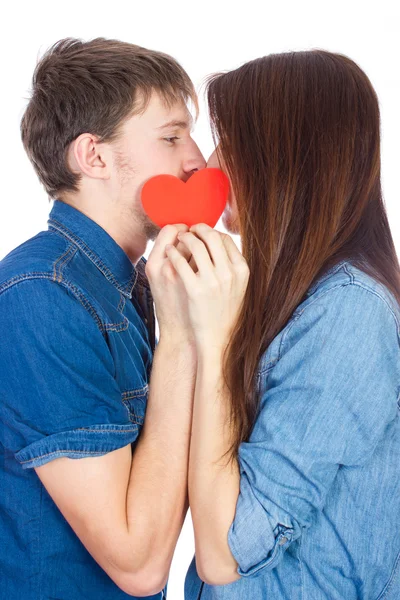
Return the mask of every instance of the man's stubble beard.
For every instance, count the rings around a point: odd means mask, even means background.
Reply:
[[[145,212],[139,200],[134,199],[131,205],[125,206],[124,213],[125,218],[132,221],[136,224],[136,231],[148,241],[154,241],[160,232],[161,228],[152,221],[150,219]]]
[[[144,211],[141,201],[141,191],[136,191],[132,199],[132,203],[126,206],[126,216],[128,219],[132,218],[139,226],[139,228],[144,237],[149,241],[154,241],[160,232],[161,228],[152,221],[150,219]],[[131,184],[136,175],[134,166],[127,161],[122,153],[117,151],[116,154],[116,164],[120,177],[121,188],[125,188]]]
[[[142,221],[143,232],[147,240],[152,241],[154,241],[157,237],[161,229],[161,228],[154,223],[148,218],[146,214],[142,214],[143,222]]]

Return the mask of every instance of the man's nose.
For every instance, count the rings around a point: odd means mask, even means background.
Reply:
[[[190,154],[185,160],[183,164],[183,170],[185,174],[189,177],[191,175],[195,172],[206,167],[206,162],[204,157],[196,144],[194,144],[193,150]]]

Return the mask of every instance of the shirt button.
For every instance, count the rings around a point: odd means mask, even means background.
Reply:
[[[288,540],[288,538],[284,536],[284,537],[281,538],[279,542],[279,545],[284,545]]]

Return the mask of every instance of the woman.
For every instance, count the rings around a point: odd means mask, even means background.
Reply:
[[[186,600],[370,599],[400,599],[400,436],[399,413],[400,367],[399,334],[400,271],[382,199],[380,176],[379,110],[376,95],[366,75],[353,61],[342,55],[318,50],[272,55],[249,62],[234,71],[212,77],[208,84],[208,99],[217,149],[208,166],[221,166],[231,179],[232,194],[223,221],[228,230],[241,236],[243,257],[231,239],[201,223],[179,237],[192,258],[190,262],[173,245],[165,250],[183,284],[198,357],[189,468],[189,498],[195,534],[196,555],[185,581]]]

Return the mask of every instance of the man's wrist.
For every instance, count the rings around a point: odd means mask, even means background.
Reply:
[[[184,354],[196,355],[196,344],[194,338],[189,334],[183,332],[160,330],[159,340],[157,347],[160,346],[163,348],[172,352],[181,352]]]

